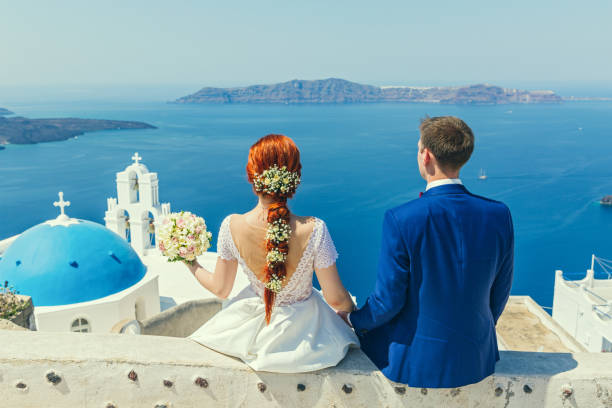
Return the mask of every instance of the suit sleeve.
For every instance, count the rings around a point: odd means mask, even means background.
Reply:
[[[388,210],[385,214],[383,224],[381,248],[378,266],[378,274],[375,289],[361,309],[351,313],[350,318],[352,324],[358,334],[362,334],[387,322],[399,313],[405,302],[409,280],[410,266],[408,254],[402,235],[398,227],[396,219],[392,211]]]
[[[508,211],[508,246],[505,253],[501,254],[502,259],[495,279],[492,286],[490,296],[490,306],[493,317],[496,324],[504,309],[509,297],[513,278],[514,260],[514,233],[512,220],[509,209]]]

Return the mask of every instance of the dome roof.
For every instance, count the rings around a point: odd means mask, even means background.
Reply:
[[[0,282],[8,281],[21,294],[31,296],[35,306],[51,306],[64,305],[94,300],[114,294],[132,286],[144,277],[147,270],[138,255],[124,239],[101,224],[79,219],[70,218],[68,222],[49,221],[37,225],[23,232],[7,249],[0,260]]]

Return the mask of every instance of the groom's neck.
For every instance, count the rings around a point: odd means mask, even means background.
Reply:
[[[444,171],[440,169],[435,169],[435,171],[431,173],[426,173],[425,178],[426,182],[429,183],[433,182],[437,180],[448,179],[454,179],[459,178],[459,170],[453,171]]]

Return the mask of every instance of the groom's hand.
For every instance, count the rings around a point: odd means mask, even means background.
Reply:
[[[335,312],[344,320],[344,322],[350,327],[352,327],[348,318],[348,314],[350,313],[343,311],[339,310]]]

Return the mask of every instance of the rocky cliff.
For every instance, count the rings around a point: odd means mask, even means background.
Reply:
[[[28,144],[64,140],[88,132],[104,130],[145,129],[154,129],[155,127],[146,123],[140,122],[108,120],[70,118],[40,119],[30,119],[22,117],[13,117],[7,118],[0,116],[0,144]]]
[[[193,94],[177,99],[174,103],[277,103],[290,104],[313,103],[360,103],[383,102],[416,102],[454,104],[498,104],[521,103],[559,103],[562,99],[552,91],[530,91],[504,88],[486,84],[482,84],[460,87],[379,87],[360,84],[335,78],[320,80],[294,80],[282,83],[269,85],[258,85],[239,88],[216,88],[206,87]]]

